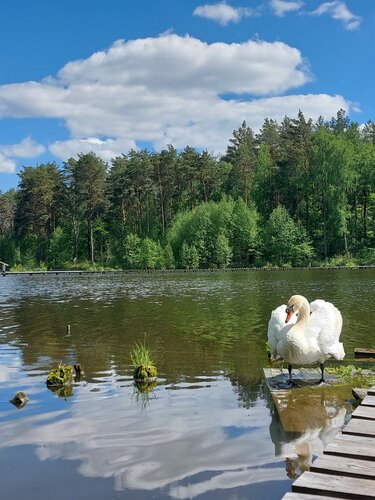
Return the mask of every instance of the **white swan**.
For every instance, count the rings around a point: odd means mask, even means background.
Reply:
[[[310,305],[305,297],[298,295],[293,295],[286,305],[282,305],[272,311],[268,326],[268,339],[271,355],[284,358],[288,362],[289,381],[292,385],[292,365],[310,365],[319,362],[321,370],[321,378],[320,382],[324,382],[324,362],[331,356],[338,360],[342,360],[345,355],[343,344],[339,342],[342,326],[342,317],[340,311],[332,304],[320,299],[313,301]]]

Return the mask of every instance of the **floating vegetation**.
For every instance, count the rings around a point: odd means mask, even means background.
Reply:
[[[48,388],[50,390],[57,395],[57,396],[65,399],[72,396],[73,394],[73,386],[74,385],[71,384],[67,385],[59,385],[61,386],[53,385],[49,385]]]
[[[153,392],[154,388],[158,385],[156,379],[153,380],[147,379],[143,380],[135,380],[134,384],[135,388],[132,398],[134,396],[138,406],[140,407],[141,411],[145,411],[149,405],[151,399],[156,398],[155,394]]]
[[[10,400],[10,404],[11,403],[19,409],[23,408],[27,403],[29,399],[25,392],[21,391],[20,391],[16,393],[16,395]]]
[[[349,383],[353,383],[355,382],[358,387],[369,387],[375,384],[375,370],[371,369],[365,369],[361,367],[357,367],[353,365],[340,365],[336,367],[326,367],[326,371],[331,374],[336,376],[344,380]]]
[[[153,380],[139,380],[134,382],[136,387],[140,393],[151,393],[153,390],[157,385],[157,381],[155,379]]]
[[[48,387],[53,387],[53,386],[57,387],[69,384],[73,381],[73,366],[69,365],[65,365],[60,362],[57,368],[51,370],[47,378],[46,383]]]
[[[130,350],[130,358],[134,368],[133,376],[135,380],[155,380],[157,376],[157,370],[152,360],[150,350],[146,347],[145,342],[136,343],[134,347]]]
[[[135,369],[133,375],[135,380],[146,380],[148,379],[155,380],[157,376],[157,370],[155,366],[149,365],[141,365],[136,368]]]

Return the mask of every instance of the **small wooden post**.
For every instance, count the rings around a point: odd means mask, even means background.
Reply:
[[[8,266],[10,265],[4,262],[0,261],[0,263],[2,271],[2,275],[5,276],[6,272],[6,267],[10,267]]]

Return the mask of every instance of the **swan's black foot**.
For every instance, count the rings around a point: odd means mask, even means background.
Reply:
[[[322,378],[318,381],[317,385],[328,385],[328,383],[324,380],[326,379]]]

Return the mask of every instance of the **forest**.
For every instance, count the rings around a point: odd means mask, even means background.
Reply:
[[[0,193],[0,260],[10,264],[12,270],[51,269],[147,269],[253,267],[290,267],[329,264],[375,264],[375,123],[370,120],[363,126],[351,121],[342,109],[330,121],[319,118],[315,124],[300,112],[296,118],[285,117],[281,123],[266,118],[257,135],[244,121],[229,139],[225,154],[221,156],[187,146],[179,152],[171,144],[163,151],[133,150],[112,159],[109,165],[94,153],[82,153],[60,165],[49,163],[23,167],[19,174],[18,187]]]

